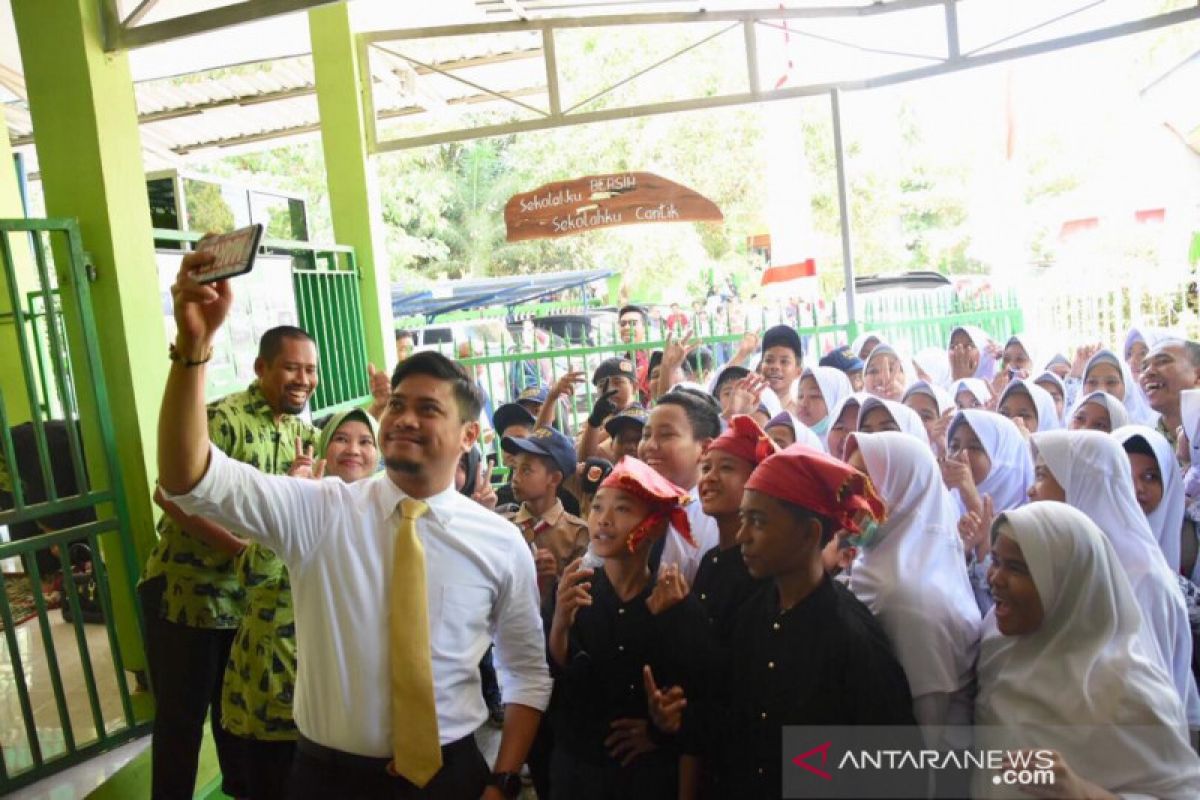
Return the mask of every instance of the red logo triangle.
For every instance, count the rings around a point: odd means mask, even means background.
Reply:
[[[828,752],[832,742],[827,742],[793,758],[792,763],[801,768],[806,770],[819,777],[829,781],[833,780],[831,774],[812,765],[807,763],[807,759],[816,753],[820,753],[820,762],[823,767],[828,761]]]

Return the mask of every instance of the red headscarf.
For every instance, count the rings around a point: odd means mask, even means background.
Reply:
[[[730,420],[729,427],[709,444],[707,450],[720,450],[755,465],[779,451],[778,447],[765,433],[752,417],[745,415],[736,415]]]
[[[629,550],[634,551],[647,536],[664,521],[669,521],[686,541],[694,547],[695,543],[691,536],[690,522],[683,508],[692,500],[687,493],[640,460],[631,456],[626,456],[601,483],[599,488],[615,488],[632,494],[651,506],[651,511],[631,532],[628,542]]]
[[[881,522],[885,515],[884,505],[868,477],[844,463],[822,452],[801,444],[796,444],[764,460],[753,472],[745,485],[745,489],[758,491],[834,520],[843,528],[853,533],[861,532],[859,522],[865,515]]]

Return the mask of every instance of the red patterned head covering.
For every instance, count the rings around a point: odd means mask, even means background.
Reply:
[[[690,522],[683,508],[692,500],[687,493],[640,460],[632,456],[626,456],[601,483],[599,488],[615,488],[632,494],[651,506],[651,511],[630,533],[628,544],[631,553],[656,528],[664,521],[668,521],[690,545],[697,546],[691,536]]]
[[[869,477],[822,452],[801,444],[796,444],[764,460],[751,475],[745,486],[746,490],[760,491],[774,498],[800,507],[833,520],[851,533],[861,533],[859,522],[866,516],[882,522],[885,515],[885,508]]]
[[[745,415],[736,415],[730,420],[729,427],[709,444],[707,450],[720,450],[755,465],[779,451],[778,447],[767,435],[752,417]]]

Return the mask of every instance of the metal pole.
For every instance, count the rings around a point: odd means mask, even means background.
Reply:
[[[847,315],[848,337],[852,340],[857,334],[857,318],[854,279],[854,267],[850,223],[844,146],[842,132],[840,105],[840,89],[834,88],[830,93],[837,175],[838,194]]]

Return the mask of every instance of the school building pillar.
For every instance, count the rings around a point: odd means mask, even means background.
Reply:
[[[131,72],[126,54],[103,52],[100,4],[93,0],[15,0],[12,7],[21,52],[48,217],[77,217],[84,245],[97,275],[90,288],[109,403],[115,428],[117,454],[140,568],[154,540],[154,516],[151,495],[156,473],[156,431],[159,406],[168,365],[166,341]],[[132,599],[124,590],[114,592],[116,625],[128,669],[144,667]],[[108,478],[99,438],[84,409],[84,441],[93,482],[106,486]],[[131,576],[111,536],[103,553],[114,587],[124,587]],[[86,362],[76,348],[80,336],[70,330],[72,366],[81,369]],[[77,371],[75,380],[82,382],[88,376]],[[91,401],[81,390],[80,403]]]
[[[391,306],[389,265],[386,251],[380,198],[375,175],[368,150],[358,52],[346,2],[311,9],[308,13],[323,150],[332,220],[336,242],[354,247],[359,271],[366,349],[370,362],[382,369],[390,369],[394,358],[394,327]]]
[[[23,373],[18,367],[21,352],[11,306],[10,290],[5,269],[0,268],[0,364],[8,365],[0,371],[0,391],[3,395],[8,425],[14,426],[31,420],[30,393],[26,386]],[[16,219],[25,217],[17,180],[9,135],[2,107],[0,107],[0,219]],[[36,268],[22,239],[23,235],[15,234],[9,237],[9,245],[18,279],[18,289],[36,286]]]

